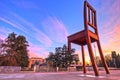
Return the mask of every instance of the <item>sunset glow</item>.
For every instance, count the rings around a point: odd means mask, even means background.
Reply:
[[[0,39],[5,39],[8,35],[10,33],[14,32],[19,35],[23,35],[26,37],[29,44],[29,53],[30,57],[34,56],[47,57],[50,51],[54,52],[55,47],[62,47],[65,43],[67,46],[67,36],[82,30],[84,29],[83,14],[83,6],[84,0],[57,0],[19,0],[21,1],[15,0],[1,0],[0,3]],[[109,54],[112,52],[110,51],[115,51],[120,54],[120,0],[86,0],[96,9],[97,13],[97,21],[99,34],[102,48],[104,54]],[[81,58],[81,50],[78,46],[73,44],[72,48],[76,48],[76,53],[79,54],[80,58]],[[86,50],[86,60],[89,61],[88,53]],[[98,55],[98,52],[96,47],[96,55]],[[94,52],[94,48],[93,46],[93,50]]]

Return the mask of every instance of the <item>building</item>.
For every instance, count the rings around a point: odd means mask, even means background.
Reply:
[[[45,63],[46,63],[46,59],[39,57],[31,57],[29,60],[29,68],[32,68],[35,63],[38,63],[39,65]]]

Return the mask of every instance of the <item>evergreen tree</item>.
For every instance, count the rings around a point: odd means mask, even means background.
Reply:
[[[28,66],[29,63],[28,58],[29,60],[27,46],[28,46],[28,42],[27,42],[25,37],[20,35],[16,38],[16,46],[15,51],[17,52],[17,56],[16,59],[19,66],[23,67]]]
[[[47,59],[48,61],[52,61],[53,63],[53,65],[51,66],[55,67],[59,67],[64,68],[62,67],[67,68],[73,61],[73,54],[75,51],[75,49],[72,49],[70,52],[72,53],[69,53],[68,49],[66,45],[63,45],[63,47],[59,47],[55,48],[55,53],[50,53],[50,54]]]
[[[14,33],[13,33],[9,34],[9,35],[5,40],[5,41],[2,45],[3,50],[2,54],[2,58],[3,57],[5,58],[2,60],[0,61],[2,61],[1,65],[6,66],[17,66],[16,57],[15,59],[16,53],[15,49],[14,51],[15,46],[15,42],[16,34]]]
[[[3,41],[4,40],[0,39],[0,57],[2,53],[2,47]]]
[[[28,49],[27,51],[28,42],[27,42],[25,37],[20,35],[19,36],[15,36],[17,35],[13,32],[14,33],[9,34],[7,38],[5,39],[5,43],[2,44],[2,47],[4,51],[3,50],[3,55],[5,56],[2,56],[6,58],[3,60],[1,61],[3,61],[1,65],[10,66],[19,66],[24,67],[28,66],[29,61],[28,60]]]

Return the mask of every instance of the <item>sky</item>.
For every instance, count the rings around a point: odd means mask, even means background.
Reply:
[[[4,40],[10,33],[15,32],[16,34],[25,36],[30,46],[28,48],[30,57],[44,57],[44,58],[48,56],[49,52],[54,52],[56,47],[62,47],[65,43],[67,46],[67,36],[68,36],[84,29],[83,14],[83,10],[84,0],[18,0],[0,0],[0,39]],[[103,52],[105,54],[111,53],[111,51],[115,51],[120,54],[120,0],[87,0],[96,10],[97,11],[97,15],[98,31]],[[76,48],[76,52],[80,57],[81,55],[81,47],[77,45],[73,44],[72,43],[72,48]],[[93,46],[93,50],[98,54],[97,47],[95,49],[94,46]],[[86,50],[85,51],[87,57],[88,55],[87,48],[85,45]],[[97,45],[95,43],[92,45]]]

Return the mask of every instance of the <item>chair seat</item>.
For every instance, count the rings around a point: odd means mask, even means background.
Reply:
[[[81,31],[76,33],[69,36],[68,37],[68,41],[79,45],[86,45],[87,43],[86,39],[87,37],[87,32],[84,30]],[[88,31],[88,33],[91,39],[91,42],[94,42],[98,40],[98,36],[94,33],[92,31]]]

